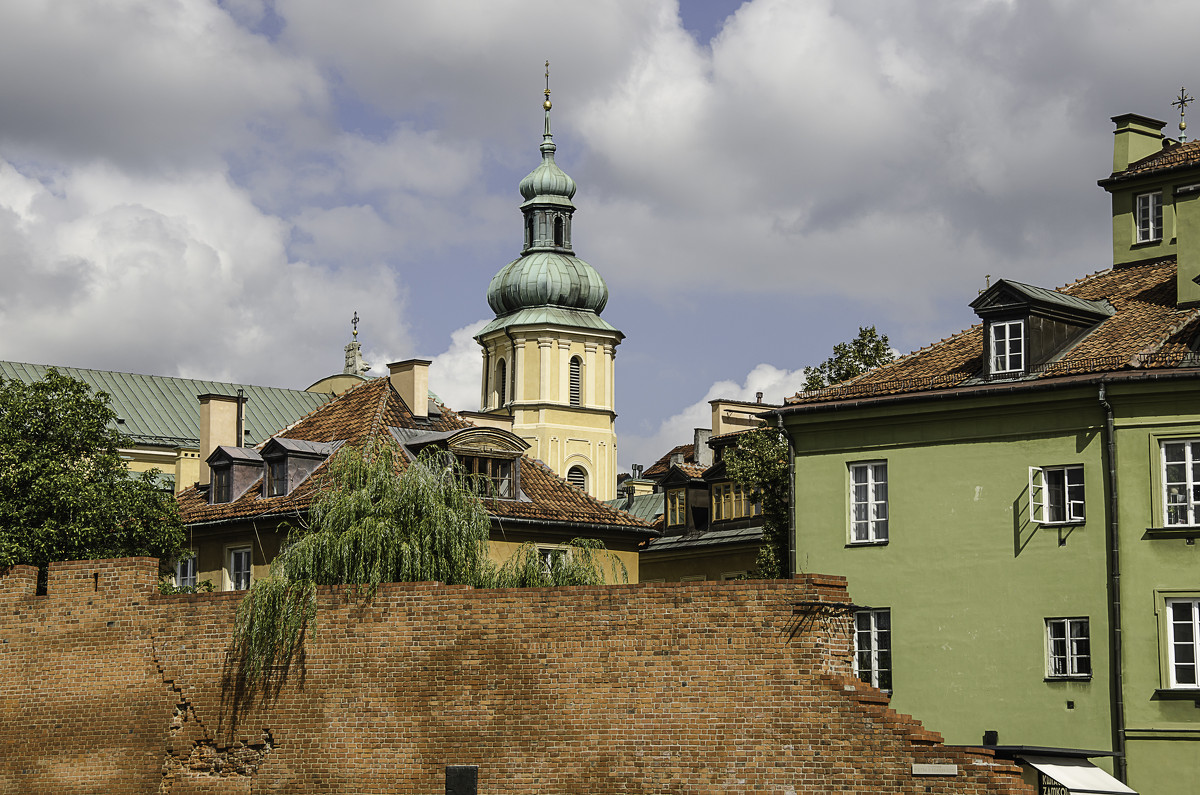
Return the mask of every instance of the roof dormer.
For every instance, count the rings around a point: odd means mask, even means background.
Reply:
[[[407,455],[414,459],[421,450],[431,447],[442,449],[453,455],[461,470],[477,493],[483,498],[523,500],[521,489],[521,456],[529,448],[529,444],[511,432],[503,429],[485,426],[477,426],[446,432],[429,432],[391,427],[392,436],[404,446]]]
[[[263,445],[261,457],[265,465],[263,488],[263,497],[286,496],[307,479],[332,453],[337,447],[333,444],[278,437],[272,437]]]
[[[1096,301],[1074,297],[1057,291],[1002,279],[987,289],[970,304],[984,324],[983,353],[983,375],[988,378],[1015,378],[1027,375],[1035,368],[1048,362],[1073,345],[1097,324],[1114,314],[1114,308],[1105,301]]]
[[[217,447],[206,459],[206,463],[210,469],[212,477],[209,493],[209,504],[219,504],[233,502],[246,493],[262,476],[263,468],[263,460],[259,452],[251,448],[221,445]]]

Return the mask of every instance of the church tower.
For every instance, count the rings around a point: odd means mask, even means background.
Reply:
[[[555,146],[551,132],[548,62],[544,131],[541,147],[542,161],[521,183],[524,241],[521,256],[500,270],[492,280],[486,297],[496,317],[474,337],[483,346],[482,412],[512,417],[512,431],[531,445],[530,454],[598,500],[614,499],[616,484],[616,455],[614,370],[615,348],[625,336],[599,316],[608,300],[608,288],[595,268],[574,255],[571,240],[576,184],[554,161]]]

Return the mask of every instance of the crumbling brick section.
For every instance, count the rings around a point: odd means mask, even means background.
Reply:
[[[325,591],[303,655],[272,699],[230,690],[224,657],[239,594],[163,596],[154,593],[156,563],[148,558],[63,564],[51,570],[47,596],[35,596],[36,572],[19,566],[0,581],[0,793],[440,793],[447,764],[478,764],[480,795],[676,793],[961,793],[965,795],[1030,795],[1014,768],[982,750],[945,747],[939,735],[888,709],[886,696],[852,678],[847,596],[842,578],[811,575],[792,581],[681,584],[487,591],[425,583],[385,585],[366,606]]]

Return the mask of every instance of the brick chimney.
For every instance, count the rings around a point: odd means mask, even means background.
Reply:
[[[199,482],[204,485],[211,481],[210,469],[205,460],[219,446],[242,446],[244,442],[244,405],[246,400],[245,396],[237,396],[213,394],[198,395],[200,407],[199,441]]]
[[[432,360],[410,359],[388,364],[390,383],[416,418],[428,418],[429,366]]]

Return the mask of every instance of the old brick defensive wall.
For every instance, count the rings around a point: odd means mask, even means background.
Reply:
[[[222,678],[239,593],[163,596],[156,593],[157,561],[134,558],[53,564],[46,595],[35,595],[36,570],[17,566],[0,581],[0,793],[385,793],[440,794],[447,764],[479,765],[479,795],[646,793],[1028,793],[1013,767],[982,750],[947,747],[915,721],[888,709],[886,696],[851,677],[849,603],[842,578],[811,575],[788,581],[490,590],[422,583],[385,585],[368,604],[356,603],[335,590],[321,593],[318,618],[306,637],[305,653],[273,698],[247,700]]]

